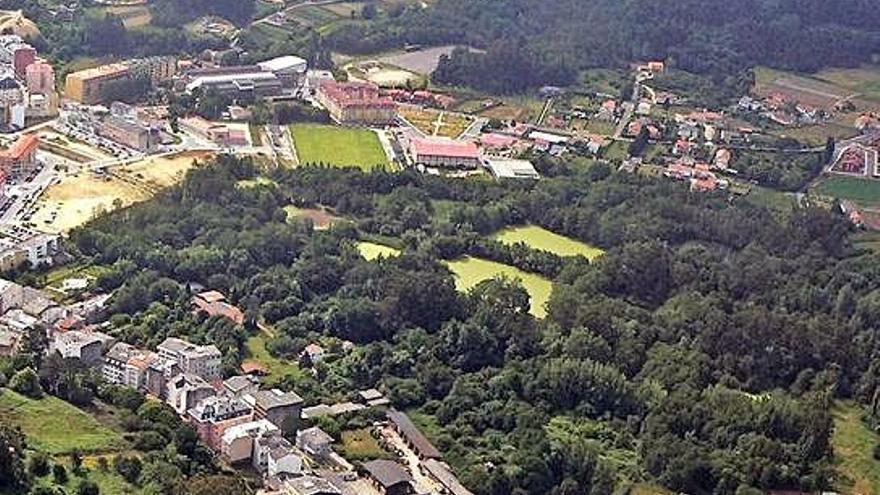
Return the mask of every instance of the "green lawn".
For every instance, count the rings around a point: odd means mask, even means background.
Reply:
[[[880,204],[880,180],[872,180],[841,176],[834,176],[820,182],[814,189],[818,194],[834,197],[840,199],[847,199],[866,204]]]
[[[297,124],[290,127],[291,133],[300,163],[309,164],[323,164],[344,167],[357,167],[367,170],[377,167],[390,167],[389,161],[376,134],[368,129],[359,129],[322,125]]]
[[[534,249],[547,251],[560,256],[583,256],[592,261],[603,254],[603,250],[582,242],[557,234],[538,226],[530,225],[502,230],[494,235],[494,239],[509,245],[521,242]]]
[[[7,389],[0,389],[0,419],[19,426],[26,435],[30,447],[51,454],[59,454],[69,452],[75,448],[88,452],[118,451],[127,448],[127,444],[120,434],[112,430],[87,413],[55,397],[47,396],[39,400],[34,400]]]
[[[546,316],[546,304],[552,292],[552,283],[541,276],[525,272],[517,268],[488,260],[470,257],[465,257],[460,259],[444,262],[456,276],[456,288],[460,291],[467,291],[483,281],[502,276],[515,280],[519,280],[531,296],[530,311],[535,317],[542,318]]]
[[[381,448],[377,440],[371,435],[369,427],[360,429],[343,431],[341,449],[343,457],[350,461],[366,461],[378,459],[393,459],[393,456],[387,451]]]
[[[363,257],[369,261],[375,260],[380,257],[391,257],[399,255],[401,251],[395,248],[381,244],[365,241],[361,241],[357,243],[357,248]]]
[[[85,478],[97,484],[101,495],[135,495],[143,493],[143,489],[128,483],[111,468],[106,471],[102,471],[94,467],[87,470]],[[69,480],[63,487],[65,493],[71,494],[76,493],[76,489],[82,478],[69,472]],[[35,480],[35,486],[56,487],[60,486],[54,484],[52,474]],[[61,458],[58,462],[64,465],[69,469],[69,460]],[[112,467],[112,459],[110,463]]]
[[[764,207],[773,212],[776,217],[783,220],[789,218],[797,205],[795,196],[791,193],[784,192],[758,186],[751,185],[746,200],[753,204]]]
[[[873,449],[880,441],[880,436],[867,427],[861,420],[862,410],[857,406],[848,402],[836,404],[833,411],[835,429],[832,440],[834,452],[834,463],[841,479],[837,481],[835,489],[844,493],[850,493],[864,495],[875,495],[880,494],[880,461],[873,458]]]
[[[304,376],[302,371],[299,367],[297,362],[289,360],[280,359],[270,355],[266,348],[266,335],[260,334],[249,338],[247,342],[248,358],[245,360],[250,360],[258,362],[268,368],[269,372],[269,378],[280,378],[287,375],[291,375],[295,377],[300,377]]]

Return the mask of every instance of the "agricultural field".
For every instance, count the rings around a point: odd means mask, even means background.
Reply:
[[[290,130],[300,163],[307,164],[321,164],[339,167],[356,167],[367,170],[379,167],[389,167],[390,163],[376,134],[370,130],[321,125],[298,124],[290,126]]]
[[[771,211],[774,215],[781,220],[789,218],[797,206],[797,202],[794,194],[753,185],[748,185],[749,191],[745,199],[753,204],[764,207]]]
[[[832,439],[834,454],[834,464],[839,476],[835,489],[843,493],[849,493],[863,495],[880,495],[880,462],[873,455],[874,448],[880,443],[880,436],[860,420],[863,412],[858,406],[851,403],[837,403],[833,409],[834,425],[834,433]]]
[[[863,205],[880,205],[880,181],[874,180],[840,176],[834,176],[823,180],[815,186],[812,191],[821,195],[833,197],[839,199],[848,199]]]
[[[311,220],[314,230],[325,230],[329,228],[335,223],[343,221],[343,219],[334,215],[322,208],[300,208],[290,205],[283,208],[287,214],[288,222],[293,219],[306,219]]]
[[[361,241],[357,243],[357,248],[361,255],[368,261],[372,261],[381,257],[393,257],[399,255],[401,251],[395,248],[381,244],[365,241]]]
[[[342,456],[347,460],[352,461],[366,461],[378,459],[393,459],[392,455],[381,447],[376,439],[372,436],[369,428],[362,428],[360,429],[343,431],[341,435],[342,444],[340,448]]]
[[[457,113],[452,113],[426,108],[422,108],[414,106],[401,106],[399,110],[399,114],[425,135],[430,136],[437,136],[451,138],[457,138],[471,125],[472,119]]]
[[[495,234],[493,238],[501,243],[510,245],[522,242],[531,248],[550,252],[559,256],[582,256],[592,261],[596,259],[605,252],[601,249],[590,245],[555,233],[538,226],[531,225],[506,229]]]
[[[775,93],[783,93],[802,103],[819,108],[829,109],[845,98],[850,98],[860,111],[880,109],[880,68],[866,66],[859,69],[828,69],[813,75],[804,75],[762,67],[756,68],[756,82],[755,91],[758,95],[765,96]]]
[[[506,277],[513,280],[519,280],[530,296],[530,312],[539,319],[546,316],[546,304],[552,292],[552,283],[544,277],[526,272],[511,266],[487,260],[471,257],[465,257],[460,259],[444,262],[456,276],[456,287],[459,291],[466,292],[483,281],[499,277]]]
[[[118,16],[123,22],[126,29],[139,28],[151,24],[152,18],[149,8],[145,3],[141,5],[122,5],[110,6],[97,9],[100,13],[112,14]]]
[[[48,395],[39,400],[31,399],[8,389],[0,389],[0,420],[19,426],[27,437],[29,447],[51,454],[63,454],[78,448],[86,452],[100,452],[117,451],[126,447],[127,443],[120,434],[112,430],[87,413],[60,399]]]

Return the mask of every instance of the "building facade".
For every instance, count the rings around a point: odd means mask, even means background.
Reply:
[[[72,73],[67,76],[65,84],[65,96],[82,104],[93,105],[103,102],[110,96],[106,89],[111,83],[131,78],[131,70],[127,64],[118,63],[101,66]]]

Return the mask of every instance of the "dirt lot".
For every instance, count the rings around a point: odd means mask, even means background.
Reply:
[[[406,69],[423,75],[427,75],[433,72],[436,68],[442,55],[447,55],[451,53],[455,47],[453,46],[442,46],[411,52],[404,52],[385,56],[379,59],[379,61]]]
[[[77,174],[65,177],[60,184],[50,186],[37,203],[37,208],[31,220],[37,229],[51,233],[62,233],[85,223],[102,211],[110,211],[116,208],[147,199],[149,195],[126,183],[107,176],[100,176],[90,172],[81,172]]]
[[[162,188],[171,186],[182,180],[184,175],[193,165],[194,161],[204,161],[213,155],[209,152],[187,152],[164,157],[151,158],[129,165],[122,166],[114,170],[118,174],[129,176],[136,180],[142,181],[155,188]]]

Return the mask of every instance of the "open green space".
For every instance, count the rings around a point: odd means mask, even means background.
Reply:
[[[858,406],[848,402],[836,403],[832,411],[834,419],[834,433],[832,439],[834,455],[834,464],[839,475],[835,489],[845,493],[864,495],[875,495],[880,493],[880,460],[874,459],[873,452],[874,447],[880,443],[880,435],[870,429],[861,419],[863,412]]]
[[[560,256],[583,256],[592,261],[604,253],[602,249],[590,245],[555,233],[535,225],[529,225],[505,229],[495,234],[493,238],[498,241],[509,245],[521,242],[534,249],[547,251]]]
[[[36,479],[34,483],[35,486],[62,488],[64,492],[70,494],[77,493],[77,487],[82,479],[87,479],[97,484],[101,495],[135,495],[144,493],[143,488],[130,484],[114,471],[112,467],[112,459],[107,459],[111,466],[107,471],[103,471],[95,467],[90,467],[87,471],[84,477],[76,476],[69,472],[69,480],[63,485],[55,485],[51,475]],[[64,458],[55,461],[69,468],[69,462]],[[0,495],[6,495],[4,492],[0,491]]]
[[[126,448],[127,444],[120,434],[112,430],[87,413],[62,400],[48,395],[38,400],[31,399],[8,389],[0,389],[0,421],[5,421],[20,427],[27,437],[29,446],[35,449],[51,454],[59,454],[69,452],[76,448],[89,452],[117,451]]]
[[[398,249],[385,245],[367,241],[361,241],[357,243],[357,248],[362,256],[369,261],[375,260],[380,257],[393,257],[399,255],[401,251]]]
[[[840,199],[849,199],[864,204],[880,204],[880,180],[874,180],[851,177],[839,176],[834,176],[822,181],[815,186],[814,191],[822,195],[829,196]]]
[[[796,197],[791,193],[779,191],[768,188],[752,185],[750,185],[748,194],[746,198],[750,203],[767,208],[779,219],[788,219],[797,205]]]
[[[315,164],[322,164],[341,167],[358,167],[365,170],[381,167],[390,167],[389,161],[376,134],[368,129],[360,129],[321,125],[296,124],[290,127],[291,133],[300,163]]]
[[[878,254],[880,254],[880,232],[874,231],[863,231],[852,236],[853,242],[856,247],[864,249],[869,249]]]
[[[248,355],[244,362],[251,361],[256,362],[264,366],[268,369],[270,379],[274,378],[277,379],[289,375],[296,377],[302,377],[304,375],[297,362],[290,360],[280,359],[271,355],[266,348],[266,337],[263,333],[249,338],[246,344]]]
[[[381,447],[378,442],[371,434],[369,428],[362,428],[360,429],[343,431],[341,435],[342,439],[341,452],[344,458],[350,461],[366,461],[378,459],[393,459],[392,455]]]
[[[528,292],[530,296],[530,311],[535,317],[542,318],[546,316],[546,304],[552,292],[552,283],[544,277],[526,272],[511,266],[470,256],[445,262],[450,269],[455,275],[457,289],[464,292],[469,290],[483,281],[499,277],[504,277],[514,280],[518,280]]]

